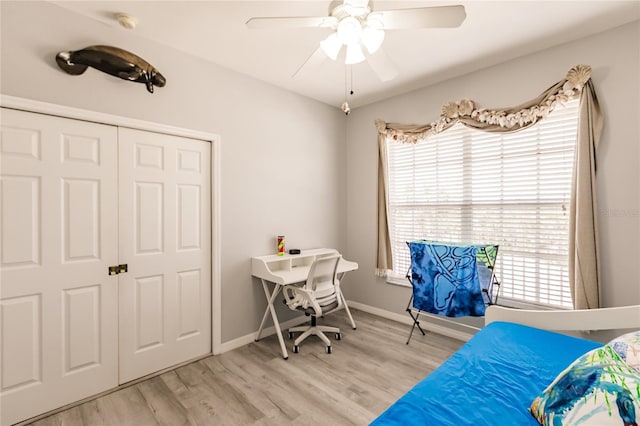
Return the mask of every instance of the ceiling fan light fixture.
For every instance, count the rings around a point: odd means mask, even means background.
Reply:
[[[365,61],[365,57],[363,53],[359,43],[353,43],[348,45],[347,46],[346,51],[346,55],[345,64],[350,65],[359,63]]]
[[[349,45],[354,44],[359,42],[361,37],[362,31],[362,26],[359,20],[352,16],[347,16],[340,21],[337,28],[337,35],[341,42],[345,45]]]
[[[385,34],[383,30],[370,27],[365,27],[363,30],[361,39],[368,52],[371,54],[375,53],[381,46],[384,40]]]
[[[338,33],[333,33],[320,43],[321,48],[326,55],[331,59],[335,61],[343,45],[337,34]]]

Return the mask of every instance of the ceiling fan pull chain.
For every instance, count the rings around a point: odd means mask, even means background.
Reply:
[[[347,100],[347,92],[348,82],[347,80],[348,76],[347,67],[349,67],[350,66],[345,64],[345,69],[344,88],[344,92],[345,96],[344,97],[344,101],[341,107],[341,110],[346,114],[344,115],[349,115],[349,114],[351,110]]]
[[[344,83],[344,101],[347,102],[348,75],[348,67],[350,66],[345,64]]]
[[[351,65],[350,70],[350,87],[351,87],[350,91],[350,95],[354,95],[353,84],[353,68]]]

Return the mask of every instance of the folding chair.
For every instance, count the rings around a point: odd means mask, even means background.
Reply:
[[[469,316],[484,316],[485,305],[497,304],[500,284],[495,269],[499,246],[494,244],[467,245],[442,243],[420,240],[407,243],[411,256],[411,264],[405,276],[412,285],[412,294],[406,309],[413,322],[407,342],[408,345],[416,326],[424,336],[426,334],[418,322],[421,314],[433,314],[452,317]]]

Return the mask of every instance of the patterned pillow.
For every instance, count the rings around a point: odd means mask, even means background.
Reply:
[[[623,335],[609,342],[608,345],[612,347],[621,358],[624,361],[631,367],[635,369],[640,374],[640,330],[638,331]]]
[[[617,353],[610,346],[606,345],[588,352],[577,359],[554,380],[541,395],[534,400],[529,409],[531,413],[542,426],[575,425],[613,425],[620,426],[637,424],[640,420],[640,375],[621,360]]]

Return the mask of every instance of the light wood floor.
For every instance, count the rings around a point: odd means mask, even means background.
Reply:
[[[343,310],[320,320],[323,324],[340,326],[343,337],[341,341],[332,341],[333,353],[328,355],[318,337],[310,337],[302,343],[298,355],[291,352],[292,341],[288,341],[289,360],[282,359],[276,335],[217,356],[209,357],[42,419],[32,424],[38,426],[61,425],[288,425],[367,425],[399,397],[440,364],[462,345],[460,341],[432,333],[423,336],[415,332],[409,346],[405,344],[410,326],[353,309],[352,313],[358,328],[352,331]]]

